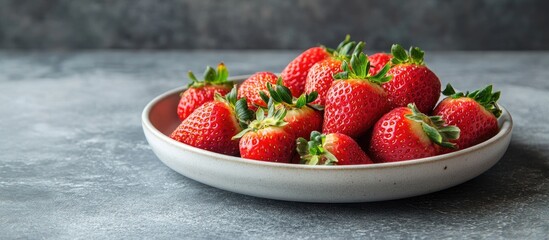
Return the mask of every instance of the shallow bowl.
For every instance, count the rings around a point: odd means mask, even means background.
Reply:
[[[511,116],[502,105],[503,114],[498,118],[500,130],[497,135],[486,141],[472,147],[447,154],[431,157],[399,162],[364,165],[340,166],[315,166],[265,162],[224,155],[200,149],[175,141],[167,136],[180,124],[176,111],[179,95],[185,88],[177,88],[160,95],[147,104],[142,113],[142,124],[145,136],[156,156],[168,167],[189,178],[220,189],[253,196],[280,200],[329,203],[348,202],[365,202],[397,199],[421,195],[445,189],[462,183],[478,176],[489,169],[499,161],[506,151],[511,139],[513,125]],[[236,77],[231,79],[238,83],[246,77]]]

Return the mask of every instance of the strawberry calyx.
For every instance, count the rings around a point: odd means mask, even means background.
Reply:
[[[300,156],[300,163],[310,165],[334,165],[339,161],[332,153],[328,151],[323,147],[326,142],[326,135],[321,133],[317,131],[312,131],[310,137],[310,141],[300,137],[296,140],[297,148],[296,146],[297,151]]]
[[[391,48],[391,53],[393,57],[391,60],[392,65],[403,64],[409,63],[407,64],[425,65],[424,62],[424,51],[417,47],[415,47],[411,46],[408,52],[401,45],[397,44],[393,44]]]
[[[275,86],[274,87],[271,83],[267,83],[267,87],[270,97],[264,92],[260,90],[259,94],[263,101],[268,104],[270,99],[272,99],[275,105],[283,105],[287,110],[296,109],[300,109],[306,105],[318,110],[322,110],[323,108],[322,106],[310,104],[318,97],[318,92],[314,91],[308,94],[304,93],[297,98],[293,97],[289,88],[283,85],[283,81],[281,77],[279,77]]]
[[[203,87],[207,85],[226,85],[231,87],[235,84],[228,80],[229,73],[226,67],[223,62],[218,64],[217,69],[214,70],[211,66],[207,66],[205,71],[203,75],[203,80],[198,80],[192,71],[188,71],[188,76],[191,81],[188,85],[188,87],[197,88]]]
[[[348,33],[345,38],[342,42],[340,42],[336,49],[328,48],[324,46],[320,46],[323,48],[330,54],[332,58],[337,59],[342,61],[344,60],[348,60],[351,56],[353,52],[353,48],[354,50],[357,46],[357,44],[355,41],[351,41],[350,39],[350,35]],[[364,43],[360,48],[361,51],[364,46]]]
[[[449,140],[455,140],[459,138],[460,134],[460,129],[456,126],[448,126],[442,118],[441,116],[428,116],[418,110],[415,104],[411,103],[407,106],[413,112],[410,114],[406,114],[405,117],[421,124],[423,130],[432,142],[443,147],[455,149],[457,144],[449,142]]]
[[[255,114],[255,120],[251,121],[244,130],[243,130],[236,135],[231,138],[236,139],[240,138],[249,132],[253,132],[270,127],[282,127],[288,124],[284,119],[286,115],[287,111],[285,108],[277,108],[275,107],[273,99],[271,98],[268,103],[268,111],[266,116],[263,108],[258,108]]]
[[[342,71],[333,75],[334,79],[338,79],[342,80],[347,79],[360,79],[369,81],[380,85],[391,80],[392,76],[386,76],[390,68],[390,64],[386,64],[377,74],[373,75],[370,74],[369,70],[371,66],[367,56],[362,51],[363,42],[359,42],[354,51],[350,59],[350,61],[344,60],[341,66]]]
[[[450,97],[454,99],[465,97],[470,98],[474,100],[482,106],[488,111],[490,112],[497,118],[501,115],[502,111],[497,104],[497,101],[500,99],[501,91],[493,92],[493,86],[489,85],[484,88],[476,90],[472,92],[465,92],[467,93],[460,92],[456,92],[454,88],[449,84],[447,84],[446,88],[442,91],[443,95]]]
[[[214,95],[214,100],[223,102],[227,103],[232,110],[236,113],[236,117],[241,128],[247,128],[249,123],[254,119],[254,113],[248,107],[247,103],[246,98],[242,98],[238,99],[237,87],[233,86],[232,90],[224,96],[221,96],[217,91]]]

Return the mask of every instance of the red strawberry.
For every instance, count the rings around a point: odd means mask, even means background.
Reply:
[[[316,63],[328,57],[330,53],[323,47],[314,47],[305,51],[289,63],[281,73],[280,75],[284,80],[284,85],[288,86],[291,91],[293,96],[299,96],[304,90],[305,86],[305,82],[309,69]]]
[[[194,110],[209,101],[213,101],[215,93],[219,93],[220,95],[224,95],[230,92],[233,86],[233,82],[227,81],[228,75],[227,69],[223,63],[220,63],[217,67],[217,71],[208,66],[204,74],[204,80],[202,81],[198,80],[192,72],[189,72],[188,75],[192,82],[188,85],[188,89],[181,94],[181,98],[178,105],[177,113],[181,121],[188,117]]]
[[[259,94],[259,92],[263,91],[267,91],[267,83],[276,84],[278,77],[274,74],[270,72],[257,72],[251,76],[242,83],[239,88],[238,95],[239,98],[246,98],[248,103],[249,108],[253,110],[257,109],[258,106],[265,107],[267,106],[262,100]]]
[[[461,129],[461,137],[454,142],[460,150],[480,143],[492,137],[498,133],[499,129],[497,119],[501,115],[501,111],[496,103],[500,96],[500,91],[492,93],[492,84],[486,87],[469,93],[457,93],[449,83],[443,93],[444,95],[449,96],[439,103],[439,104],[432,113],[439,115],[449,124],[455,125]]]
[[[437,76],[425,65],[423,60],[424,52],[416,47],[411,47],[409,53],[398,44],[394,44],[391,50],[393,57],[391,61],[393,65],[387,75],[393,77],[390,81],[382,85],[388,95],[388,99],[392,108],[401,107],[405,107],[409,103],[415,103],[420,111],[428,113],[432,111],[440,96],[441,83]]]
[[[374,75],[378,73],[385,65],[391,61],[392,57],[392,55],[387,53],[376,53],[372,55],[369,55],[368,57],[371,66],[369,71],[371,75]]]
[[[208,102],[198,108],[184,120],[170,136],[174,140],[199,148],[223,154],[238,156],[238,140],[231,140],[234,135],[241,131],[246,122],[252,118],[253,114],[247,107],[245,99],[237,100],[236,86],[232,91],[223,98],[217,92],[214,101]]]
[[[330,57],[318,62],[310,68],[306,78],[305,87],[305,93],[309,94],[315,91],[318,93],[318,98],[312,103],[317,105],[324,106],[326,94],[334,79],[333,75],[342,71],[341,66],[344,60],[349,60],[352,51],[354,48],[354,52],[361,52],[364,46],[364,42],[354,43],[356,42],[351,42],[347,39],[334,51]]]
[[[433,156],[442,153],[442,147],[451,148],[456,146],[448,141],[459,138],[459,128],[452,126],[447,126],[440,116],[434,116],[430,117],[420,112],[414,104],[409,104],[408,107],[401,107],[394,109],[382,117],[374,126],[370,142],[369,151],[372,157],[378,162],[394,162]]]
[[[308,137],[312,131],[320,131],[322,128],[323,116],[321,112],[316,110],[317,106],[308,106],[308,104],[315,100],[317,96],[317,92],[313,92],[310,94],[303,94],[298,98],[292,97],[290,90],[286,86],[282,85],[282,81],[280,78],[275,87],[268,83],[268,87],[269,93],[277,108],[286,108],[287,113],[283,120],[288,123],[285,127],[285,131],[292,133],[297,137]],[[269,99],[266,93],[262,92],[260,94],[265,102],[268,103]]]
[[[249,124],[248,127],[232,138],[234,139],[241,138],[239,144],[240,154],[242,158],[273,162],[277,162],[290,163],[294,155],[295,147],[295,139],[294,135],[286,131],[284,127],[287,123],[283,120],[286,114],[286,110],[283,108],[276,110],[271,99],[269,106],[268,114],[266,117],[262,108],[259,108],[256,113],[256,119]]]
[[[373,163],[367,155],[353,139],[346,135],[338,133],[333,133],[325,135],[314,130],[310,135],[310,142],[303,138],[298,138],[296,142],[299,155],[302,163],[310,165],[342,165],[365,164],[369,164]]]
[[[384,90],[378,85],[390,79],[385,75],[389,67],[387,66],[375,76],[369,75],[369,62],[365,54],[361,52],[353,54],[350,61],[351,67],[346,60],[342,65],[343,72],[339,73],[334,76],[338,80],[334,82],[327,93],[323,129],[323,133],[342,133],[351,137],[356,138],[365,133],[382,115],[388,111],[388,107],[387,96]]]
[[[320,96],[312,103],[319,105],[324,106],[325,102],[325,97],[328,90],[332,84],[334,80],[333,75],[341,71],[341,67],[342,61],[338,59],[330,58],[322,61],[314,65],[311,68],[307,77],[305,89],[305,93],[318,92]]]

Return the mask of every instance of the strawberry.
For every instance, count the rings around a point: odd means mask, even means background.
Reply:
[[[293,96],[299,96],[304,90],[305,86],[305,82],[309,69],[316,63],[327,58],[329,56],[329,52],[323,47],[314,47],[308,49],[302,53],[288,64],[281,73],[280,75],[284,80],[284,85],[288,86],[291,91]]]
[[[292,133],[297,137],[308,137],[312,131],[320,131],[322,128],[323,116],[321,112],[319,111],[318,106],[308,105],[317,98],[317,93],[313,92],[310,94],[303,94],[298,98],[292,97],[290,89],[282,84],[282,80],[280,77],[276,86],[272,86],[269,82],[267,85],[269,93],[273,100],[276,108],[286,108],[287,113],[283,120],[288,123],[285,127],[286,131]],[[260,92],[262,99],[268,104],[269,98],[265,92]]]
[[[382,115],[388,111],[387,95],[380,85],[390,79],[385,75],[389,69],[388,65],[377,74],[373,76],[369,74],[369,62],[365,54],[355,52],[351,58],[350,62],[344,61],[342,65],[343,72],[334,75],[335,78],[341,80],[336,80],[329,89],[326,95],[326,99],[323,128],[323,133],[342,133],[356,139],[370,129],[370,128]]]
[[[224,98],[218,93],[215,94],[214,101],[208,102],[199,107],[184,120],[174,131],[170,136],[174,140],[199,148],[223,154],[237,156],[239,152],[237,140],[232,140],[232,137],[246,127],[246,123],[253,118],[253,113],[247,108],[246,99],[237,99],[237,92],[235,86]]]
[[[501,111],[496,103],[500,96],[500,91],[492,93],[492,84],[486,87],[469,93],[456,92],[449,83],[443,92],[447,97],[440,102],[433,112],[434,114],[439,115],[449,124],[455,125],[461,129],[461,134],[460,138],[454,141],[459,149],[463,149],[480,143],[492,137],[498,133],[499,129],[497,119],[501,115]]]
[[[314,130],[310,135],[310,141],[308,141],[304,138],[299,138],[296,140],[297,150],[300,156],[300,163],[311,165],[342,165],[365,164],[369,164],[373,163],[364,151],[362,151],[359,145],[350,137],[341,133],[322,134]]]
[[[391,61],[392,66],[387,75],[392,76],[390,81],[381,85],[387,93],[391,108],[404,107],[409,103],[415,103],[421,112],[430,113],[438,101],[440,94],[441,84],[438,78],[429,68],[425,66],[423,57],[425,52],[416,47],[411,47],[408,52],[398,44],[394,44],[391,49],[393,57]]]
[[[330,58],[322,61],[316,64],[310,69],[307,79],[305,89],[305,93],[317,92],[320,93],[315,102],[314,103],[324,107],[326,93],[334,80],[333,75],[341,71],[341,67],[342,61],[338,59]]]
[[[188,89],[181,93],[181,97],[177,109],[177,113],[181,121],[185,120],[194,110],[209,101],[213,101],[215,93],[219,93],[220,95],[224,95],[230,92],[233,86],[233,82],[227,81],[228,75],[227,69],[223,63],[220,63],[217,67],[217,71],[209,66],[207,67],[202,81],[198,80],[190,70],[188,74],[191,81],[188,85]]]
[[[344,60],[349,60],[351,52],[361,52],[364,46],[363,42],[356,43],[348,41],[347,38],[333,53],[330,57],[318,62],[310,68],[306,78],[305,87],[305,93],[309,94],[315,91],[318,93],[318,97],[313,103],[324,107],[326,94],[334,79],[333,75],[342,71],[341,66]]]
[[[370,68],[370,74],[374,75],[378,73],[386,64],[390,62],[392,58],[391,54],[380,52],[382,53],[376,53],[368,56],[368,58],[370,62],[371,67]]]
[[[238,95],[239,98],[246,98],[248,103],[248,107],[253,110],[256,110],[258,106],[265,107],[267,106],[262,100],[259,94],[260,91],[267,91],[267,83],[276,84],[278,77],[274,74],[270,72],[258,72],[252,75],[241,84],[239,88]]]
[[[286,131],[284,127],[287,123],[283,120],[286,114],[286,109],[284,108],[276,109],[271,98],[268,105],[268,113],[266,117],[262,107],[256,111],[256,119],[249,124],[248,127],[233,137],[234,140],[240,138],[239,146],[241,158],[244,158],[272,162],[277,162],[290,163],[294,155],[295,147],[295,139],[294,135]]]
[[[372,157],[378,162],[393,162],[428,157],[437,155],[443,152],[443,148],[454,148],[456,145],[448,141],[459,138],[460,129],[455,126],[447,126],[440,116],[428,116],[420,112],[414,104],[409,104],[408,107],[400,107],[392,110],[381,118],[374,126],[370,142],[369,151]]]

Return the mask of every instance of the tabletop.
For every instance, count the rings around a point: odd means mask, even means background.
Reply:
[[[549,128],[545,118],[549,112],[549,52],[426,52],[426,62],[444,84],[451,82],[457,89],[472,90],[491,84],[503,93],[499,102],[508,109],[514,120],[513,138],[505,155],[493,168],[472,180],[452,188],[417,197],[383,202],[344,204],[317,204],[279,201],[252,197],[220,190],[194,181],[179,174],[162,164],[150,149],[142,132],[140,116],[145,104],[161,93],[187,83],[186,73],[189,69],[200,74],[207,65],[214,66],[222,60],[233,76],[261,71],[280,72],[287,62],[297,55],[299,51],[229,51],[198,50],[194,51],[111,51],[35,52],[0,51],[0,239],[27,238],[73,239],[78,238],[108,238],[277,239],[406,238],[447,239],[478,238],[546,239],[549,231]]]

